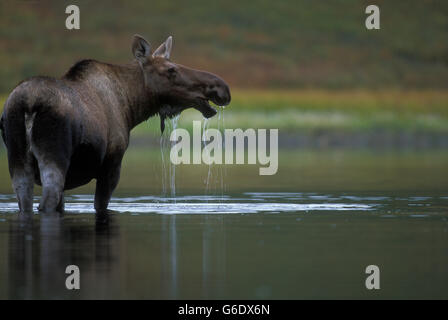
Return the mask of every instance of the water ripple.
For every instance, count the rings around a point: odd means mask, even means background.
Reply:
[[[379,215],[384,218],[410,215],[414,218],[421,218],[444,211],[446,207],[445,202],[448,197],[436,196],[415,195],[404,197],[396,197],[388,195],[346,194],[333,194],[302,192],[247,192],[242,194],[230,195],[179,195],[175,197],[168,197],[153,195],[136,196],[132,195],[124,195],[112,197],[109,209],[118,213],[145,214],[230,214],[265,213],[276,214],[280,213],[332,211],[343,212],[352,212],[361,211]],[[94,195],[66,195],[66,208],[67,213],[95,213],[93,205]],[[0,195],[0,213],[18,212],[18,206],[15,195],[11,194]],[[36,211],[40,197],[34,197],[34,207]]]
[[[251,202],[247,203],[231,202],[175,202],[130,202],[128,198],[121,199],[121,201],[117,201],[118,199],[114,197],[114,201],[110,203],[109,208],[110,210],[121,213],[145,213],[168,214],[232,214],[255,213],[270,213],[293,212],[316,211],[353,211],[355,210],[362,211],[370,210],[375,206],[370,204],[338,203],[308,203],[304,204],[294,203],[265,203],[255,203]],[[93,202],[67,202],[65,206],[66,212],[71,213],[94,213]],[[0,212],[14,212],[18,211],[18,207],[17,202],[0,202]],[[37,211],[37,202],[33,206]],[[194,200],[199,200],[195,196]]]

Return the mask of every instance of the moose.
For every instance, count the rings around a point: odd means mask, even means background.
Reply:
[[[19,83],[6,100],[0,123],[1,134],[7,150],[9,171],[21,214],[33,212],[33,189],[35,183],[42,186],[42,195],[39,205],[39,212],[64,212],[64,191],[78,187],[96,179],[94,206],[98,215],[106,213],[111,196],[119,181],[122,160],[129,143],[130,131],[140,123],[158,114],[163,134],[165,118],[172,118],[188,108],[194,108],[208,119],[216,114],[216,109],[210,105],[210,101],[219,106],[229,105],[231,98],[229,87],[224,80],[214,74],[189,68],[171,61],[172,36],[151,53],[151,46],[142,36],[134,35],[132,45],[133,61],[125,65],[116,65],[89,59],[76,62],[61,79],[42,76],[33,77]]]

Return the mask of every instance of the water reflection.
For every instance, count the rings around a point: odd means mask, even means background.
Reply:
[[[87,198],[80,196],[69,198],[68,208],[79,207],[63,216],[53,215],[35,215],[29,219],[20,219],[14,211],[0,212],[0,298],[28,299],[35,298],[81,298],[212,299],[366,298],[370,295],[363,287],[365,266],[373,261],[385,267],[384,280],[387,284],[376,297],[412,298],[425,297],[446,298],[448,251],[448,200],[445,193],[437,195],[332,194],[276,193],[265,194],[255,193],[206,202],[201,198],[188,197],[175,203],[132,198],[114,199],[115,204],[137,208],[134,212],[117,211],[98,219],[88,210],[84,213],[78,208],[87,207]],[[81,291],[65,289],[66,267],[72,264],[79,266],[81,273]],[[329,204],[367,206],[369,210],[336,207],[332,210],[319,210]],[[293,205],[302,204],[308,211],[280,210],[287,200]],[[11,208],[12,196],[0,200],[0,208]],[[257,211],[260,204],[276,204],[270,212]],[[159,204],[156,214],[142,210],[146,206],[153,210]]]
[[[162,229],[161,240],[162,246],[161,250],[162,278],[166,284],[168,297],[172,299],[178,298],[178,272],[177,268],[178,258],[178,253],[176,231],[176,216],[164,216],[162,219]]]
[[[218,297],[223,297],[226,280],[226,257],[227,253],[226,246],[225,222],[222,216],[204,216],[203,218],[205,226],[203,231],[202,242],[202,290],[204,299],[211,296]]]
[[[182,235],[185,230],[178,230],[176,223],[177,215],[165,215],[161,217],[162,224],[160,261],[162,273],[163,293],[165,298],[174,299],[181,299],[185,293],[185,284],[192,286],[191,290],[201,294],[197,298],[206,298],[212,296],[219,297],[224,295],[223,288],[225,287],[226,273],[226,250],[224,222],[222,217],[206,216],[202,217],[200,221],[202,232],[198,234],[198,239],[181,239],[186,241],[186,243],[181,243],[178,238],[178,234]],[[187,242],[194,242],[199,252],[190,252],[190,247]],[[184,277],[192,273],[200,274],[201,278],[194,276],[190,279]],[[184,224],[181,228],[186,228]]]
[[[33,274],[33,226],[32,220],[17,220],[10,223],[10,228],[9,233],[10,237],[9,242],[9,270],[11,270],[8,280],[9,280],[10,296],[12,299],[21,298],[29,299],[33,297]]]
[[[70,291],[65,288],[65,280],[67,276],[64,271],[68,265],[75,264],[82,270],[82,282],[86,282],[93,278],[98,289],[105,287],[110,279],[110,272],[115,269],[113,265],[118,261],[116,254],[112,248],[114,241],[119,241],[118,225],[114,223],[114,217],[107,220],[97,220],[94,229],[88,222],[77,224],[69,223],[74,218],[55,214],[43,214],[38,217],[31,217],[25,218],[17,216],[9,220],[9,255],[8,275],[9,283],[9,298],[16,299],[47,298],[63,298],[76,295],[74,291]]]
[[[202,216],[200,224],[198,238],[192,239],[185,236],[185,220],[179,231],[175,215],[164,215],[152,220],[153,227],[159,230],[159,241],[151,235],[143,233],[130,234],[128,229],[121,233],[117,214],[111,214],[108,219],[96,219],[91,216],[65,214],[65,216],[42,214],[26,219],[19,219],[18,215],[8,216],[8,254],[3,256],[8,257],[8,269],[0,272],[7,272],[8,290],[6,298],[23,299],[104,298],[108,297],[125,298],[136,294],[131,292],[136,286],[141,285],[140,294],[147,297],[175,299],[182,298],[185,294],[185,284],[191,285],[199,298],[206,298],[212,295],[218,297],[223,296],[226,278],[226,244],[225,223],[221,216]],[[77,265],[81,272],[81,290],[66,290],[65,285],[66,276],[65,271],[67,265]],[[140,261],[129,259],[134,249],[138,250],[150,259],[145,258]],[[130,275],[129,270],[134,268],[134,263],[140,263],[139,268],[147,271]],[[197,246],[198,252],[190,253],[191,241]],[[155,275],[155,270],[159,270],[160,280]],[[191,272],[202,277],[194,276],[190,279]],[[122,219],[121,224],[127,225],[126,221]],[[135,234],[142,238],[137,241]]]

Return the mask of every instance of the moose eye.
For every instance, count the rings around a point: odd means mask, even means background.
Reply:
[[[168,72],[168,73],[172,74],[176,73],[176,71],[175,67],[171,67],[167,70]]]

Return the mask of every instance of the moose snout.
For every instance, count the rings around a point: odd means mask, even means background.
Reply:
[[[226,106],[230,103],[231,99],[230,89],[228,85],[223,81],[219,84],[218,89],[218,96],[219,101],[217,101],[218,104],[222,106]]]
[[[207,87],[207,97],[211,100],[216,104],[220,106],[225,106],[229,104],[231,100],[231,96],[229,87],[225,81],[217,77],[216,77],[215,81]]]

